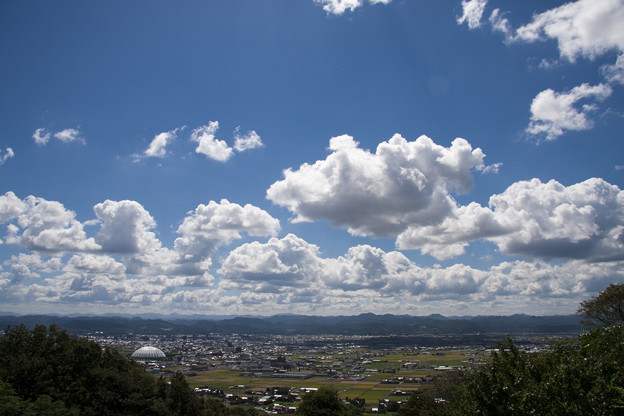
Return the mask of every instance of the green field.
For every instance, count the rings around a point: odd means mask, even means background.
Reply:
[[[414,383],[392,384],[383,384],[382,380],[393,377],[415,377],[434,376],[441,373],[433,370],[431,366],[457,366],[462,365],[468,351],[448,350],[450,351],[437,351],[430,354],[398,353],[393,353],[373,358],[383,362],[373,362],[366,365],[367,369],[382,371],[394,368],[395,373],[369,372],[363,373],[369,377],[362,381],[342,380],[331,379],[324,375],[316,376],[306,380],[239,376],[238,370],[222,369],[200,372],[195,376],[187,378],[192,387],[205,387],[218,388],[227,393],[241,394],[241,389],[230,387],[244,385],[246,390],[263,391],[268,387],[312,388],[327,385],[334,387],[342,398],[362,398],[366,400],[367,406],[374,406],[380,399],[385,398],[392,400],[403,400],[406,396],[397,396],[393,394],[396,390],[411,391],[421,388],[424,384]],[[401,369],[402,363],[419,361],[422,368],[416,369]]]

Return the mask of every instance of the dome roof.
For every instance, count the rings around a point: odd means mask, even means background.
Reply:
[[[146,347],[142,347],[136,350],[131,356],[132,358],[139,359],[159,359],[166,358],[166,355],[159,349],[155,347],[147,346]]]

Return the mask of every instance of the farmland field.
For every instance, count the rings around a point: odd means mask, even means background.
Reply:
[[[238,370],[223,368],[200,372],[187,379],[192,387],[206,387],[222,389],[225,393],[240,394],[244,391],[263,391],[268,388],[277,386],[302,389],[307,388],[317,388],[324,385],[329,385],[335,388],[342,398],[356,398],[365,399],[368,406],[376,404],[380,399],[387,398],[391,400],[398,400],[405,399],[405,395],[396,395],[395,392],[408,392],[416,390],[427,383],[414,383],[398,382],[394,384],[383,383],[383,380],[395,377],[405,379],[413,378],[434,377],[442,372],[432,368],[439,366],[460,366],[465,365],[466,355],[475,352],[466,350],[447,350],[423,353],[410,353],[394,352],[388,353],[367,351],[375,355],[375,359],[365,365],[366,369],[362,374],[367,377],[363,380],[339,379],[324,374],[303,380],[299,379],[283,379],[262,377],[240,376]],[[402,364],[419,362],[419,368],[403,369]],[[320,362],[325,362],[320,358],[325,358],[320,354],[316,357],[310,354],[306,354],[306,358],[318,358]]]

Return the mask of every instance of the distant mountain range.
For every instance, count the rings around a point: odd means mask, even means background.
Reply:
[[[99,331],[111,335],[132,333],[139,334],[205,334],[210,333],[229,334],[302,335],[429,335],[504,334],[569,334],[578,333],[583,329],[578,315],[540,316],[518,315],[502,316],[447,317],[440,315],[420,316],[398,315],[379,315],[368,313],[352,316],[330,316],[279,315],[268,317],[231,317],[220,319],[206,319],[198,316],[188,317],[173,316],[154,319],[138,317],[110,316],[52,316],[48,315],[0,316],[0,329],[21,324],[32,327],[38,324],[47,325],[55,324],[73,334],[82,334]]]

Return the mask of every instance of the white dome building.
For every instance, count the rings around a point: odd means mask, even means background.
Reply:
[[[146,347],[142,347],[136,350],[131,356],[132,358],[140,360],[157,360],[166,358],[166,355],[159,349],[155,347],[147,346]]]

